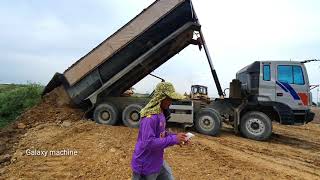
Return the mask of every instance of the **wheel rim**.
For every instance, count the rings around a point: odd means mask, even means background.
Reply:
[[[255,135],[260,135],[264,132],[265,128],[265,125],[261,120],[254,118],[250,119],[246,122],[246,128],[248,131],[249,132]]]
[[[212,117],[208,116],[202,116],[199,121],[201,123],[199,124],[201,128],[207,131],[212,130],[214,128],[215,124],[214,119]]]
[[[103,121],[107,121],[111,119],[111,115],[109,111],[102,111],[100,114],[100,116]]]
[[[132,111],[130,114],[130,120],[134,121],[135,122],[139,121],[140,117],[139,112],[137,111]]]

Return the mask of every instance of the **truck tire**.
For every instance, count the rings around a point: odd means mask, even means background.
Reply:
[[[222,122],[221,121],[221,117],[219,113],[215,110],[210,108],[206,108],[201,110],[200,111],[196,117],[195,122],[195,127],[197,131],[203,134],[210,135],[214,136],[219,134]]]
[[[125,126],[126,125],[127,127],[138,128],[139,128],[140,120],[140,112],[142,108],[143,107],[137,104],[130,104],[123,110],[122,115],[122,120]]]
[[[95,121],[100,124],[113,125],[114,125],[117,123],[118,117],[118,112],[115,106],[111,104],[107,103],[104,103],[100,104],[95,108],[93,116]]]
[[[240,126],[240,131],[243,136],[250,139],[256,140],[260,140],[260,141],[268,139],[271,136],[272,132],[272,123],[269,117],[265,114],[261,112],[255,111],[250,111],[245,114],[241,119]]]

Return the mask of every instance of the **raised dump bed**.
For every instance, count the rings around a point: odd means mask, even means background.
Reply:
[[[66,90],[73,102],[78,105],[89,99],[93,102],[98,94],[115,96],[119,95],[131,87],[192,42],[193,32],[199,30],[200,26],[197,22],[192,5],[190,0],[157,0],[129,22],[76,62],[62,74],[56,73],[45,89],[44,94],[62,84]]]

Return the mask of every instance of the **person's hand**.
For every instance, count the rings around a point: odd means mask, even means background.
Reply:
[[[185,133],[178,133],[176,137],[180,145],[181,144],[185,142],[187,137]]]
[[[190,143],[190,139],[189,138],[186,142],[185,140],[185,145],[190,145],[191,141]]]

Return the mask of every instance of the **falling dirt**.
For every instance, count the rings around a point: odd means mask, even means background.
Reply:
[[[23,123],[26,127],[19,130],[16,125],[11,127],[12,133],[1,132],[1,142],[4,135],[7,139],[6,144],[12,144],[11,139],[15,139],[12,146],[1,152],[10,156],[10,160],[0,167],[0,179],[120,179],[131,179],[130,163],[132,154],[137,136],[138,130],[120,126],[99,125],[90,120],[82,120],[82,112],[66,106],[59,107],[55,102],[56,98],[46,97],[39,105],[31,109],[20,117],[18,123]],[[320,179],[320,124],[310,123],[302,126],[285,126],[273,124],[274,133],[269,141],[261,142],[246,139],[234,134],[230,127],[224,126],[220,136],[212,137],[195,133],[196,137],[192,140],[192,144],[180,147],[176,146],[166,149],[165,158],[172,168],[174,175],[176,179]],[[47,155],[30,155],[34,150],[47,151]],[[183,129],[173,128],[174,131],[183,131]]]

